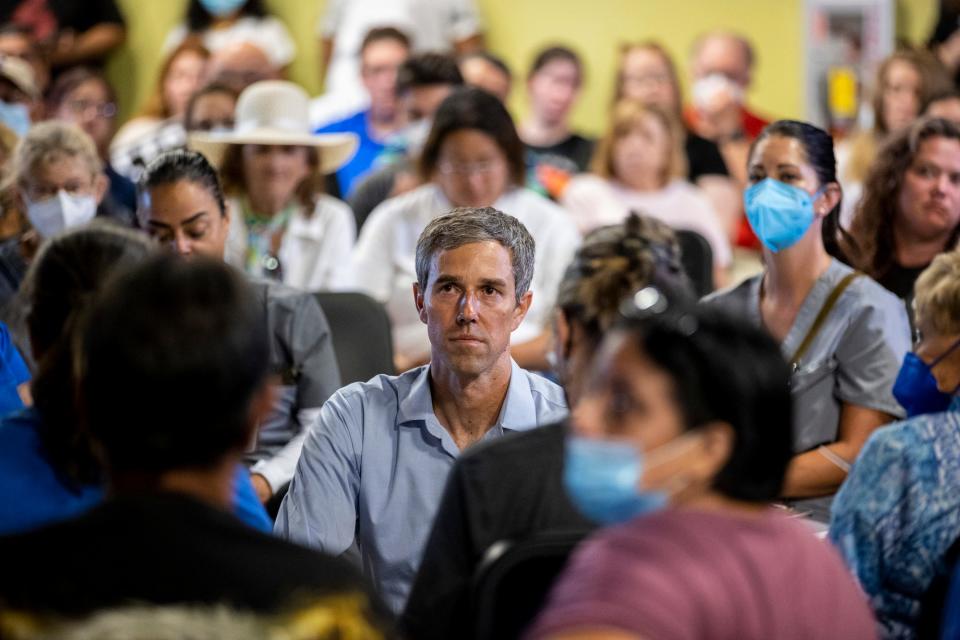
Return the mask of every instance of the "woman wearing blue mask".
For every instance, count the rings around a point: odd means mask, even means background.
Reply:
[[[947,551],[960,534],[960,401],[957,396],[960,385],[960,251],[939,255],[916,281],[914,302],[919,338],[912,353],[906,356],[893,391],[912,417],[878,432],[867,441],[858,461],[834,502],[830,535],[867,592],[885,637],[909,638],[917,635],[922,601],[936,579],[947,573]]]
[[[801,121],[778,121],[765,128],[751,149],[748,166],[749,185],[743,196],[747,218],[763,246],[764,273],[707,299],[708,304],[719,306],[768,331],[780,344],[784,356],[792,366],[791,390],[794,403],[794,453],[782,494],[799,511],[819,521],[828,522],[830,502],[867,438],[880,426],[905,415],[892,393],[893,383],[910,342],[910,331],[903,303],[883,287],[837,260],[839,238],[845,235],[837,223],[841,200],[832,140],[826,132]]]
[[[607,337],[599,353],[593,377],[576,408],[566,449],[565,484],[573,503],[593,519],[611,526],[588,540],[574,554],[529,637],[537,639],[610,638],[873,638],[873,621],[859,591],[837,554],[801,523],[768,506],[779,494],[792,453],[789,372],[776,343],[759,329],[705,310],[675,310],[655,289],[644,289],[634,296],[636,306],[656,313],[650,318],[630,321]]]
[[[241,42],[250,42],[263,50],[273,67],[279,70],[284,69],[293,62],[296,55],[296,46],[286,26],[277,18],[269,14],[262,0],[190,0],[186,10],[184,22],[173,29],[168,35],[164,44],[164,50],[168,52],[173,50],[185,40],[192,37],[201,40],[206,49],[213,53],[229,45]]]

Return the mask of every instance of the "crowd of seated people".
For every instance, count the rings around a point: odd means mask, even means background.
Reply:
[[[190,0],[164,42],[151,94],[142,105],[121,105],[104,61],[125,39],[124,19],[113,1],[22,0],[0,9],[0,637],[547,638],[558,640],[652,638],[960,638],[960,115],[960,18],[947,5],[927,48],[898,48],[879,64],[870,94],[871,124],[842,137],[803,119],[771,119],[746,101],[761,54],[743,33],[706,31],[692,42],[686,79],[667,42],[645,38],[609,45],[611,89],[598,120],[585,124],[574,116],[600,71],[560,36],[532,51],[521,79],[491,50],[474,0],[330,0],[318,27],[324,95],[312,96],[287,73],[302,58],[288,28],[264,0]],[[511,93],[521,92],[528,108],[514,113]],[[345,364],[359,364],[366,376],[347,376]]]

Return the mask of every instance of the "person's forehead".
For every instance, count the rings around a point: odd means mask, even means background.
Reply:
[[[449,249],[442,249],[434,253],[431,263],[431,273],[435,277],[440,274],[461,277],[468,280],[497,279],[506,279],[512,283],[512,256],[510,250],[495,240],[468,243]]]
[[[394,60],[398,59],[401,61],[406,58],[409,52],[408,48],[401,41],[391,38],[385,38],[370,43],[361,51],[361,60],[365,63],[369,63],[387,60]]]
[[[727,36],[710,36],[702,43],[697,58],[702,66],[715,68],[736,66],[745,68],[748,63],[746,52],[742,44],[735,39]]]
[[[82,156],[60,152],[49,155],[36,164],[26,177],[36,183],[78,179],[87,180],[92,178],[93,174]]]
[[[215,199],[203,186],[188,180],[182,180],[172,183],[162,184],[145,190],[141,193],[140,204],[147,221],[156,220],[172,226],[189,220],[201,212],[212,213],[219,213],[219,206]]]
[[[806,153],[801,142],[796,138],[778,135],[771,135],[758,142],[751,157],[751,164],[759,162],[766,164],[793,164],[801,167],[808,164]]]

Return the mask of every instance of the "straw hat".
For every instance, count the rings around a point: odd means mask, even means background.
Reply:
[[[235,124],[233,131],[219,132],[198,132],[189,136],[189,146],[202,153],[215,165],[220,165],[227,146],[232,144],[282,145],[315,147],[320,151],[320,168],[323,173],[332,173],[346,163],[354,154],[358,145],[358,137],[351,133],[323,134],[312,134],[309,122],[309,97],[303,89],[291,82],[274,80],[255,82],[240,94],[236,107]]]

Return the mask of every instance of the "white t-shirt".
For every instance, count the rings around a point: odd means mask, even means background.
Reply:
[[[703,236],[712,247],[714,266],[725,268],[732,263],[731,247],[718,216],[712,205],[699,188],[684,180],[675,179],[662,189],[654,192],[641,192],[626,188],[618,183],[591,174],[581,174],[573,178],[565,190],[560,202],[569,211],[581,233],[586,233],[599,227],[621,223],[631,211],[658,219],[675,229],[691,230]]]
[[[211,53],[235,43],[248,42],[256,45],[263,50],[272,64],[279,68],[289,65],[296,57],[296,46],[286,26],[278,19],[272,16],[261,18],[245,16],[227,28],[217,29],[208,29],[203,32],[203,44]],[[178,46],[189,33],[186,24],[180,24],[169,33],[164,44],[164,51],[169,52]]]
[[[429,355],[430,346],[425,325],[420,321],[414,304],[412,285],[416,280],[415,265],[415,251],[419,235],[431,220],[453,208],[437,186],[428,183],[411,192],[386,201],[373,211],[363,227],[353,254],[352,269],[357,287],[386,305],[393,326],[394,346],[397,351],[410,357]],[[531,285],[533,300],[525,320],[512,336],[512,343],[524,343],[538,336],[546,327],[555,302],[559,283],[580,242],[580,238],[567,212],[550,201],[529,190],[517,188],[509,191],[494,203],[493,207],[515,217],[523,223],[536,243],[533,281]]]
[[[283,269],[283,284],[307,291],[342,290],[351,289],[350,256],[356,236],[356,224],[351,210],[345,203],[327,195],[320,194],[312,215],[307,217],[300,206],[291,216],[279,248],[278,257]],[[242,206],[238,198],[230,198],[227,203],[231,213],[231,220],[226,249],[226,262],[242,269],[246,268],[245,260],[248,244],[248,232],[244,219]]]
[[[334,95],[341,111],[346,109],[359,110],[366,99],[366,93],[360,81],[359,51],[364,38],[372,28],[390,26],[398,28],[410,37],[414,52],[436,51],[452,52],[454,43],[480,33],[481,26],[474,0],[328,0],[326,10],[318,24],[318,37],[334,39],[334,46],[325,84],[327,103]],[[312,112],[312,122],[322,124],[328,117],[335,120],[338,110],[332,106],[318,106]]]

